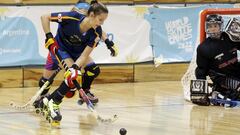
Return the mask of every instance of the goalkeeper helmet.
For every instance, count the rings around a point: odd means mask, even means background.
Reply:
[[[224,23],[222,16],[221,16],[214,14],[212,15],[208,15],[206,19],[205,26],[205,30],[206,32],[208,37],[215,38],[220,38],[221,33],[223,30],[223,21]]]
[[[236,18],[231,18],[228,22],[226,26],[225,30],[231,40],[235,42],[240,42],[240,21]]]

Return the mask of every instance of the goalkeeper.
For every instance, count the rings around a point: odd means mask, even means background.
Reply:
[[[232,100],[239,100],[240,92],[239,94],[240,86],[240,58],[239,54],[240,46],[240,22],[235,18],[230,19],[227,25],[226,24],[225,32],[223,32],[223,24],[224,22],[222,16],[214,14],[212,15],[208,15],[206,19],[205,28],[206,33],[208,37],[198,46],[197,51],[197,57],[196,59],[197,67],[195,70],[195,75],[197,79],[204,79],[205,81],[208,75],[213,83],[212,86],[212,93],[210,93],[210,98],[218,98]],[[209,104],[209,99],[206,98],[199,102],[196,103],[200,105]]]

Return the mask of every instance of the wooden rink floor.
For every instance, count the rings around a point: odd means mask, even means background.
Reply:
[[[61,106],[61,112],[63,116],[60,129],[52,128],[50,127],[48,122],[42,117],[32,112],[15,110],[8,105],[11,100],[22,104],[26,103],[31,96],[37,91],[37,87],[25,88],[0,88],[0,135],[119,135],[119,129],[124,128],[128,130],[127,135],[240,135],[240,109],[225,109],[222,107],[210,107],[196,106],[184,100],[181,84],[177,81],[162,81],[160,82],[128,83],[96,84],[93,85],[93,92],[99,97],[100,101],[96,109],[102,116],[107,117],[116,114],[119,116],[118,120],[111,124],[98,123],[92,116],[86,105],[79,106],[77,103],[78,96],[68,99],[65,98]]]

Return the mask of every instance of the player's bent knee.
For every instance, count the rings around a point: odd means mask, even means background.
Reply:
[[[95,64],[90,65],[85,67],[85,73],[87,76],[96,78],[100,73],[100,70],[99,66],[94,63]]]

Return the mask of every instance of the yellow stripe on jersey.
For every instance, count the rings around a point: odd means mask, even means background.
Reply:
[[[100,40],[100,39],[99,35],[96,31],[95,29],[95,34],[97,35],[94,42],[93,48],[95,48],[97,44]]]
[[[68,20],[66,19],[73,20],[80,21],[80,19],[68,16],[62,16],[61,18],[57,17],[50,17],[50,19],[54,21],[55,20],[60,20],[58,19],[64,20]]]

